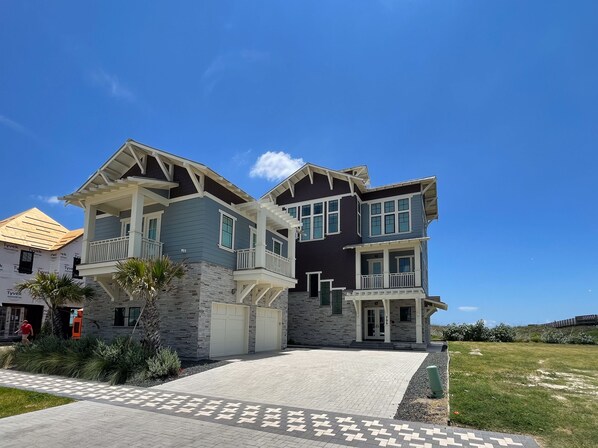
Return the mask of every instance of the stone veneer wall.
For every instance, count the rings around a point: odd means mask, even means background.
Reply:
[[[289,339],[298,344],[303,344],[325,346],[349,346],[356,338],[355,310],[352,301],[345,301],[343,296],[343,315],[332,315],[330,306],[320,306],[320,298],[310,298],[308,292],[291,292],[288,301],[289,326],[288,331]],[[391,300],[391,340],[395,342],[416,342],[415,305],[414,300]],[[408,322],[400,322],[400,306],[408,306],[412,308],[411,312],[412,320]],[[362,301],[362,316],[365,316],[365,307],[382,307],[382,301]],[[425,342],[429,341],[429,318],[424,320],[423,336]],[[362,325],[365,341],[365,320]]]
[[[348,346],[355,338],[355,311],[353,302],[344,300],[343,293],[342,314],[336,315],[332,314],[331,306],[320,306],[320,298],[310,298],[308,292],[290,292],[288,300],[288,311],[289,319],[288,338],[295,343],[312,345],[333,346]]]
[[[189,264],[187,273],[181,280],[177,280],[173,289],[167,294],[163,294],[158,302],[161,319],[162,344],[175,349],[181,358],[195,360],[209,357],[210,339],[210,325],[212,302],[235,304],[237,300],[232,292],[235,287],[232,270],[215,264],[201,262]],[[118,336],[130,336],[133,327],[113,327],[114,309],[118,307],[144,307],[140,301],[132,300],[119,288],[119,298],[113,302],[97,282],[88,280],[87,284],[95,289],[96,293],[94,300],[85,306],[83,334],[110,340]],[[282,310],[282,331],[281,340],[283,350],[287,345],[287,316],[288,294],[285,290],[275,301],[271,307]],[[249,327],[249,352],[253,353],[255,346],[256,306],[251,305]],[[139,339],[142,330],[138,327],[134,338]],[[249,299],[245,299],[244,305],[248,305]]]

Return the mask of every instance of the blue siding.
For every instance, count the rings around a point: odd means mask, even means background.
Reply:
[[[96,219],[94,241],[120,237],[121,235],[121,225],[120,218],[115,216],[110,216],[100,219]]]
[[[411,231],[407,233],[394,234],[390,235],[384,235],[371,237],[369,225],[370,221],[369,210],[369,204],[362,204],[362,241],[364,243],[399,240],[404,239],[415,238],[425,236],[425,231],[423,205],[421,194],[417,194],[412,197],[410,202],[411,214]],[[385,201],[382,198],[380,202]]]
[[[200,237],[199,224],[202,214],[202,198],[194,198],[188,200],[171,203],[164,211],[161,222],[160,239],[163,243],[163,253],[172,259],[177,261],[184,260],[191,262],[201,261],[202,242]],[[185,253],[181,252],[183,250],[187,251]]]

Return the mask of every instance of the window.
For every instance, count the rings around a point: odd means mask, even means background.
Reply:
[[[332,290],[331,294],[332,310],[332,314],[342,314],[342,290],[338,289],[334,289],[336,290]]]
[[[293,218],[297,218],[297,207],[291,207],[287,209],[287,211]]]
[[[140,315],[140,307],[131,307],[129,308],[128,321],[128,326],[134,326],[136,325]]]
[[[30,274],[33,272],[33,264],[34,252],[32,251],[21,250],[18,271],[19,273]]]
[[[273,238],[273,250],[274,254],[276,254],[282,256],[282,242]]]
[[[148,220],[147,239],[152,240],[156,241],[157,239],[158,227],[158,218],[149,218]]]
[[[327,280],[320,282],[320,306],[330,306],[331,292],[331,287],[332,281],[328,280]]]
[[[81,265],[81,258],[79,257],[74,257],[73,259],[72,274],[72,278],[81,279],[82,279],[82,276],[79,275],[79,270],[78,272],[77,267],[80,263]]]
[[[255,248],[257,244],[257,233],[256,228],[250,226],[250,240],[251,248]]]
[[[233,251],[234,245],[234,234],[235,218],[221,211],[220,212],[221,216],[220,223],[220,232],[219,247],[226,250]]]
[[[332,234],[340,232],[339,219],[340,214],[339,213],[339,201],[340,200],[337,199],[328,201],[327,205],[328,209],[327,222],[327,234]]]
[[[300,241],[305,241],[317,239],[322,239],[324,236],[324,202],[318,202],[313,204],[305,204],[300,207],[301,213],[302,230],[301,233]]]
[[[370,236],[376,236],[410,232],[410,198],[396,199],[370,204]]]
[[[398,272],[400,273],[413,272],[414,270],[414,258],[409,256],[407,257],[397,257],[398,268]]]
[[[360,237],[362,235],[362,231],[361,212],[361,207],[362,205],[360,201],[358,199],[357,201],[357,233]]]
[[[411,312],[412,308],[410,307],[400,307],[400,321],[403,321],[408,322],[412,320],[411,316]]]
[[[376,236],[381,235],[381,203],[375,203],[370,205],[370,236]]]
[[[114,326],[124,326],[126,310],[127,309],[123,307],[119,307],[114,309]]]
[[[161,218],[162,212],[157,212],[143,215],[142,222],[142,227],[141,231],[144,238],[151,239],[149,240],[159,241],[160,237]],[[131,227],[131,221],[130,217],[125,219],[121,220],[121,236],[129,236]]]

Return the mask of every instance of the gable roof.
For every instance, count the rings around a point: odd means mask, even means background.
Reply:
[[[57,250],[79,237],[83,234],[83,229],[79,229],[70,231],[53,219],[38,209],[33,208],[13,216],[0,221],[0,241],[46,250]]]
[[[145,175],[145,158],[149,156],[154,157],[158,162],[167,181],[172,181],[172,169],[174,165],[186,168],[187,172],[206,176],[228,189],[246,201],[254,201],[250,195],[205,165],[135,141],[129,138],[96,172],[92,174],[82,186],[73,194],[64,196],[65,201],[76,204],[75,193],[84,193],[95,192],[99,189],[105,189],[118,183],[131,167],[137,164]]]
[[[289,189],[293,190],[295,184],[307,176],[312,177],[314,172],[320,174],[327,176],[330,183],[334,178],[349,182],[352,192],[355,186],[362,192],[366,190],[366,186],[369,181],[369,176],[367,176],[367,167],[365,167],[366,177],[362,176],[364,172],[363,167],[350,168],[345,170],[334,170],[325,168],[311,163],[307,163],[300,168],[262,196],[262,200],[268,198],[273,201],[282,193]]]

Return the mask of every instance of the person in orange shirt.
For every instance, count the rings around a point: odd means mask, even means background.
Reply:
[[[16,333],[20,332],[22,336],[22,343],[28,344],[30,343],[29,338],[29,336],[33,337],[33,329],[31,325],[25,318],[22,323],[19,329]]]

